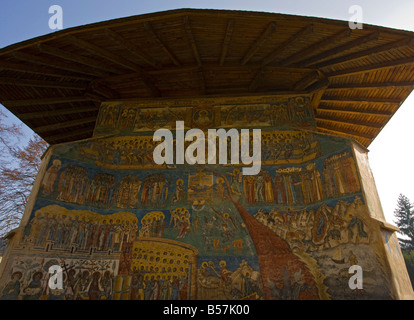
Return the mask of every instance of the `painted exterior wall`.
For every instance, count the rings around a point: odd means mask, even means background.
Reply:
[[[145,102],[112,102],[102,104],[93,139],[53,146],[47,151],[20,228],[11,239],[0,267],[0,294],[2,299],[91,299],[166,300],[210,299],[397,299],[414,297],[394,229],[385,222],[364,149],[349,140],[315,132],[315,124],[309,96],[219,99]],[[156,165],[153,158],[155,129],[165,128],[173,131],[178,120],[184,121],[186,129],[199,128],[205,131],[212,128],[261,129],[261,172],[253,176],[242,175],[243,164],[209,165]],[[50,290],[48,268],[53,265],[64,266],[63,289]],[[353,265],[359,265],[363,271],[363,289],[351,289],[348,283],[351,275],[348,270]]]

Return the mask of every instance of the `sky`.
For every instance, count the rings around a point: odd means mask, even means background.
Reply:
[[[49,28],[49,20],[53,14],[49,13],[49,8],[54,5],[62,7],[63,29],[113,19],[153,12],[184,8],[221,9],[243,10],[269,12],[326,18],[348,21],[355,13],[349,10],[352,5],[358,5],[362,10],[362,23],[399,29],[414,31],[414,0],[282,0],[193,0],[189,1],[163,0],[115,0],[0,0],[0,48],[19,42],[56,31]],[[399,194],[404,194],[414,203],[414,189],[412,185],[414,178],[414,170],[410,169],[414,158],[414,149],[409,138],[414,137],[414,127],[412,121],[414,117],[414,94],[411,94],[369,147],[369,159],[386,219],[390,223],[395,224],[394,212]],[[9,122],[21,123],[11,113],[8,118]],[[33,134],[31,130],[23,125],[24,130],[29,135]]]

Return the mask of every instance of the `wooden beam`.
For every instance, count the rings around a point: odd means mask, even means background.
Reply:
[[[281,44],[270,54],[265,58],[264,58],[262,62],[262,66],[268,65],[268,64],[272,62],[278,57],[279,57],[282,52],[293,46],[296,42],[309,34],[313,32],[313,24],[311,24],[304,27],[299,31],[285,41]]]
[[[372,65],[370,65],[358,67],[335,71],[328,73],[327,74],[328,77],[334,77],[348,75],[368,72],[377,70],[390,68],[400,66],[405,66],[409,65],[414,64],[414,57],[410,57],[408,58],[404,58],[392,61],[390,61],[379,63]]]
[[[145,22],[144,23],[144,27],[145,29],[152,37],[158,44],[161,48],[176,66],[180,66],[181,65],[177,58],[175,56],[170,50],[163,42],[158,35],[149,21]]]
[[[72,35],[67,35],[66,38],[71,42],[79,47],[90,51],[97,55],[98,55],[118,65],[131,70],[137,71],[141,71],[141,68],[137,65],[130,61],[110,51],[94,44],[88,41],[83,40]]]
[[[317,115],[315,118],[316,121],[320,120],[321,121],[327,121],[336,123],[341,124],[354,125],[367,127],[376,129],[380,129],[384,126],[374,123],[366,122],[351,120],[353,121],[348,121],[339,119],[335,117],[323,116]]]
[[[281,66],[288,66],[295,62],[295,61],[302,60],[306,57],[318,51],[327,46],[330,46],[344,37],[349,37],[351,33],[351,29],[347,28],[347,29],[341,31],[318,42],[311,45],[305,49],[300,51],[293,55],[283,60],[278,64]]]
[[[311,103],[313,110],[317,109],[320,103],[322,97],[325,93],[326,88],[329,86],[329,79],[320,71],[318,71],[318,75],[320,79],[318,81],[307,87],[307,91],[314,94],[312,94]]]
[[[106,28],[105,31],[107,36],[112,40],[128,50],[131,54],[139,59],[144,60],[144,61],[157,69],[161,67],[161,64],[151,57],[139,50],[135,43],[132,42],[123,37],[119,34],[108,28]]]
[[[362,139],[368,140],[371,142],[375,137],[369,135],[357,134],[358,133],[345,132],[338,130],[337,129],[337,128],[330,127],[326,127],[322,125],[320,125],[319,127],[318,125],[318,130],[322,132],[330,133],[338,136],[347,136],[353,139],[358,141],[363,145],[365,144],[359,141]]]
[[[99,62],[95,59],[68,52],[45,44],[38,44],[37,46],[39,51],[46,54],[55,56],[59,58],[71,61],[79,64],[96,68],[107,73],[119,73],[119,70],[107,65],[109,64],[104,64]]]
[[[266,28],[255,42],[249,49],[244,56],[241,61],[241,65],[245,65],[254,55],[266,42],[272,35],[275,32],[276,28],[276,22],[273,21],[268,24]]]
[[[69,121],[50,124],[44,126],[36,127],[33,130],[37,133],[43,133],[45,132],[58,130],[60,129],[74,127],[82,125],[91,123],[95,123],[97,119],[95,115],[94,117],[83,118]]]
[[[322,68],[333,65],[351,61],[375,54],[381,53],[388,50],[397,49],[401,47],[407,46],[411,43],[412,39],[404,39],[378,46],[358,52],[335,58],[316,64],[316,68]]]
[[[232,19],[230,19],[227,24],[226,32],[225,35],[222,46],[219,64],[220,64],[221,67],[223,65],[227,54],[233,31],[234,25],[234,20]]]
[[[306,75],[300,80],[294,84],[293,89],[296,90],[304,90],[314,83],[318,81],[319,77],[319,73],[316,71],[314,71]]]
[[[366,115],[379,116],[388,118],[392,116],[394,114],[391,112],[373,110],[369,110],[350,108],[341,108],[329,106],[321,105],[319,105],[317,109],[325,112],[340,113],[348,114],[361,115]]]
[[[393,82],[373,83],[351,84],[341,84],[329,85],[331,86],[325,90],[330,91],[345,90],[354,89],[375,89],[388,88],[392,89],[397,88],[407,87],[411,88],[414,87],[414,81],[410,82],[406,81],[407,82]]]
[[[33,112],[18,114],[18,118],[22,120],[26,120],[42,118],[46,118],[65,115],[70,115],[79,114],[96,111],[96,112],[100,111],[94,106],[93,107],[87,106],[89,107],[79,107],[67,109],[46,111]]]
[[[353,49],[361,45],[365,45],[367,43],[371,41],[378,40],[379,32],[374,32],[367,35],[354,40],[337,47],[325,51],[310,58],[304,60],[298,63],[301,67],[309,66],[317,62],[336,55],[347,51],[348,50]]]
[[[358,138],[363,138],[371,140],[375,138],[375,136],[358,132],[358,131],[346,129],[342,130],[337,126],[333,126],[322,122],[330,121],[328,120],[318,119],[317,127],[320,128],[331,131],[331,132],[335,132],[342,135],[347,135]]]
[[[250,83],[249,86],[249,91],[255,91],[258,87],[261,81],[263,80],[264,76],[264,68],[260,68],[256,75]]]
[[[195,39],[193,34],[191,25],[189,19],[189,18],[186,14],[183,18],[183,23],[187,37],[189,41],[198,66],[200,67],[203,65],[202,64],[200,56]]]
[[[104,73],[98,71],[85,66],[81,67],[73,64],[57,61],[54,59],[41,56],[34,55],[21,52],[14,52],[13,57],[19,60],[42,65],[75,73],[90,75],[97,77],[101,77],[105,75]]]
[[[54,88],[74,89],[77,90],[86,90],[87,85],[83,84],[68,82],[53,81],[39,80],[26,79],[18,78],[0,77],[0,84],[19,86],[39,87]]]
[[[55,135],[47,136],[44,137],[45,140],[50,144],[52,144],[60,140],[65,140],[68,138],[73,138],[88,135],[92,136],[93,130],[93,128],[89,128],[89,127],[84,129],[67,132]]]
[[[83,96],[74,96],[70,97],[64,96],[63,97],[45,98],[40,98],[36,99],[36,98],[21,100],[6,100],[2,101],[2,104],[6,106],[12,106],[16,107],[23,106],[37,105],[54,104],[65,103],[76,102],[80,102],[91,101],[91,99],[87,97]]]
[[[371,103],[376,103],[385,104],[383,103],[392,104],[399,104],[402,102],[401,99],[383,98],[372,98],[366,97],[368,98],[352,97],[336,97],[324,96],[321,100],[321,101],[328,102],[336,101],[337,102],[350,102]]]
[[[75,37],[70,35],[68,35],[69,40],[75,44],[99,55],[114,63],[124,67],[128,69],[136,71],[140,76],[141,79],[147,88],[153,96],[160,96],[161,94],[157,87],[151,81],[148,76],[141,68],[141,67],[126,59],[117,55],[110,51],[102,48],[98,46],[84,40]]]
[[[200,67],[199,71],[198,69],[198,74],[200,81],[200,86],[202,94],[205,94],[206,92],[206,84],[205,80],[204,73],[203,69]]]
[[[108,86],[105,82],[97,80],[96,81],[92,81],[89,85],[87,91],[87,93],[97,93],[100,95],[105,99],[113,100],[115,99],[119,99],[120,97],[119,93],[115,90]]]
[[[307,87],[306,91],[310,92],[308,93],[313,93],[323,91],[325,92],[327,89],[330,83],[328,78],[324,77],[321,77],[318,81],[308,87]]]
[[[16,71],[24,73],[38,74],[46,76],[50,76],[54,77],[70,79],[90,81],[95,79],[95,77],[83,75],[68,75],[62,72],[61,70],[42,66],[40,67],[29,64],[25,64],[17,63],[6,61],[0,61],[0,70],[3,69]]]

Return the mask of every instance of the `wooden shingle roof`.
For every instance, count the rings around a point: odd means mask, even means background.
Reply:
[[[414,83],[414,33],[364,24],[362,29],[350,29],[347,21],[260,12],[220,10],[180,9],[113,20],[67,29],[12,45],[0,50],[0,102],[50,144],[73,141],[91,137],[101,101],[124,99],[180,98],[225,95],[259,95],[284,93],[312,93],[316,117],[317,129],[322,132],[351,137],[366,147],[370,144],[412,91]]]

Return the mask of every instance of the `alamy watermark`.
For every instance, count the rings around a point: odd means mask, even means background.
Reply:
[[[361,266],[357,265],[353,265],[349,268],[348,272],[349,274],[353,274],[350,278],[348,282],[349,288],[352,290],[359,289],[363,289],[363,271]]]
[[[62,290],[63,288],[63,272],[62,268],[58,265],[51,265],[48,271],[51,275],[48,282],[48,285],[51,290],[57,290],[55,289]]]
[[[348,13],[351,14],[353,14],[350,18],[348,22],[349,28],[354,30],[355,29],[363,29],[363,11],[361,6],[357,5],[351,5],[353,6],[349,7]]]
[[[57,5],[53,5],[49,7],[49,14],[53,14],[49,19],[48,25],[51,30],[59,30],[63,29],[63,10],[61,6]]]
[[[207,138],[201,129],[193,128],[184,133],[184,121],[176,121],[176,135],[175,140],[171,131],[167,129],[160,129],[155,131],[153,137],[153,141],[162,141],[155,148],[153,152],[153,158],[155,163],[160,165],[165,164],[169,165],[178,164],[184,164],[184,160],[187,164],[217,164],[217,154],[218,156],[218,164],[229,164],[228,159],[233,164],[240,164],[240,160],[245,165],[253,165],[250,167],[245,167],[241,170],[243,175],[256,175],[260,172],[261,166],[261,129],[252,129],[252,136],[249,129],[241,129],[240,132],[236,129],[232,128],[227,131],[224,129],[208,129]],[[185,142],[192,142],[185,150]],[[218,155],[217,152],[217,141],[218,143]]]

